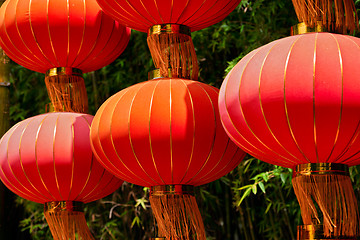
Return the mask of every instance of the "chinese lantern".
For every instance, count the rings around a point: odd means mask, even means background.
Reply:
[[[116,176],[126,181],[140,185],[150,187],[150,202],[158,225],[160,237],[168,239],[205,239],[205,233],[202,221],[193,193],[193,187],[213,181],[228,173],[239,164],[245,154],[230,141],[223,129],[219,118],[217,105],[218,89],[202,83],[190,80],[173,78],[159,78],[136,84],[117,93],[107,100],[99,109],[92,124],[90,133],[93,152],[104,167]]]
[[[167,77],[181,77],[196,80],[198,75],[198,65],[194,48],[191,37],[191,31],[196,31],[210,26],[224,19],[230,12],[234,10],[241,0],[206,0],[202,1],[188,0],[180,0],[176,1],[168,0],[141,1],[133,0],[124,1],[118,0],[97,0],[104,12],[111,16],[122,24],[136,30],[148,33],[148,44],[156,68],[160,69],[161,75]]]
[[[222,123],[229,137],[245,151],[265,162],[293,169],[293,186],[299,202],[304,224],[313,228],[321,228],[325,237],[321,238],[352,239],[359,235],[357,200],[356,200],[348,173],[348,166],[359,165],[360,140],[359,136],[360,116],[360,84],[358,80],[360,59],[360,39],[349,36],[327,33],[307,33],[274,41],[251,52],[238,63],[227,76],[222,85],[219,96],[219,107]]]
[[[89,136],[90,126],[93,116],[79,113],[62,113],[49,113],[29,118],[20,122],[11,128],[0,140],[0,178],[5,185],[16,194],[29,200],[44,204],[44,213],[53,236],[55,240],[74,239],[93,239],[86,222],[82,208],[83,203],[94,201],[110,194],[120,186],[122,182],[104,169],[93,156],[91,149]]]
[[[111,63],[123,52],[130,38],[130,29],[123,26],[103,13],[95,0],[68,0],[64,1],[52,0],[8,0],[0,7],[0,44],[8,56],[17,63],[31,70],[46,73],[45,81],[51,101],[56,111],[87,112],[88,105],[86,91],[82,73],[96,70]]]

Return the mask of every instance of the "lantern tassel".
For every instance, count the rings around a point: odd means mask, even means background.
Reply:
[[[292,181],[294,190],[300,206],[302,218],[305,225],[323,225],[322,231],[325,237],[355,237],[359,236],[359,215],[357,202],[348,172],[348,166],[341,164],[336,164],[324,163],[319,167],[320,164],[306,164],[298,165],[294,171],[294,176]]]
[[[197,59],[193,43],[191,37],[190,29],[186,26],[174,24],[167,24],[163,25],[154,25],[149,31],[147,41],[154,63],[155,67],[160,69],[161,75],[165,77],[183,78],[188,79],[197,80],[198,76],[198,66]]]
[[[165,186],[156,186],[151,188],[150,199],[150,203],[158,226],[159,236],[171,240],[204,240],[206,239],[204,227],[198,206],[191,190],[184,189],[191,186],[173,185],[167,185]]]
[[[81,70],[72,68],[54,68],[49,70],[46,74],[45,81],[49,97],[54,108],[54,111],[59,112],[73,112],[88,113],[88,101],[87,94],[84,81]]]
[[[313,27],[315,26],[317,21],[321,21],[324,26],[326,26],[327,30],[331,32],[344,33],[348,31],[352,32],[359,27],[357,13],[355,5],[353,0],[292,0],[297,16],[300,22],[305,22],[308,26]]]
[[[79,207],[81,203],[77,202],[50,202],[45,204],[45,209],[44,214],[52,234],[54,240],[93,240],[94,238],[90,232],[85,218],[84,213]]]

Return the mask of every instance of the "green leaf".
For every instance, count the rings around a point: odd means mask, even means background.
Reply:
[[[244,199],[250,194],[251,190],[251,188],[248,188],[244,193],[238,203],[237,206],[240,206]]]
[[[257,191],[257,187],[255,183],[254,186],[253,184],[251,188],[253,193],[254,194],[256,195]]]
[[[265,191],[265,187],[263,182],[259,182],[258,184],[263,193],[267,193]]]

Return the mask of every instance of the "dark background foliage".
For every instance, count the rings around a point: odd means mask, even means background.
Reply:
[[[234,240],[238,239],[253,240],[296,239],[296,226],[301,224],[299,207],[292,189],[291,180],[291,170],[267,164],[248,156],[234,171],[219,180],[196,189],[198,203],[204,220],[208,239]],[[290,0],[243,0],[237,8],[223,21],[206,29],[192,33],[193,40],[200,65],[200,76],[199,80],[219,88],[226,74],[241,58],[254,49],[272,41],[289,35],[290,27],[298,22]],[[148,189],[125,182],[122,187],[108,197],[86,205],[86,216],[91,230],[97,239],[111,239],[132,240],[147,239],[154,235],[154,222],[148,200]],[[97,71],[85,74],[91,114],[95,114],[99,106],[111,95],[133,84],[147,80],[147,72],[154,68],[146,42],[146,34],[132,31],[131,39],[124,53],[113,63]],[[2,187],[0,195],[5,193],[5,202],[0,213],[2,217],[0,229],[0,239],[52,239],[42,213],[43,209],[41,205],[23,199],[11,194]],[[11,125],[26,118],[45,112],[45,106],[49,103],[44,82],[44,75],[30,71],[11,62],[10,87],[10,115]],[[359,195],[360,179],[357,168],[351,168],[356,194]],[[359,0],[355,3],[359,6]]]

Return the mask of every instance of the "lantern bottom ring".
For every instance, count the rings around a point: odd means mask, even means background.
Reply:
[[[331,239],[346,240],[359,240],[360,238],[359,236],[350,237],[348,236],[340,236],[328,237],[324,236],[323,227],[323,225],[319,224],[321,225],[301,225],[297,226],[297,240],[327,240]]]
[[[340,175],[349,176],[349,168],[346,164],[332,163],[308,163],[304,164],[301,164],[296,166],[293,170],[293,178],[300,176],[309,175]]]
[[[82,77],[82,71],[80,69],[68,67],[55,67],[57,68],[52,68],[47,71],[46,73],[46,77],[49,77],[63,75],[69,75],[78,76]]]
[[[85,205],[81,202],[73,201],[54,201],[50,202],[46,202],[44,205],[44,212],[59,212],[63,211],[76,212],[83,212],[83,205]]]
[[[160,185],[158,186],[151,186],[150,189],[150,196],[154,196],[173,195],[194,195],[194,187],[190,185]]]
[[[148,31],[148,37],[149,35],[158,34],[182,34],[186,35],[191,36],[191,31],[189,27],[184,25],[176,24],[159,24],[151,26]]]

